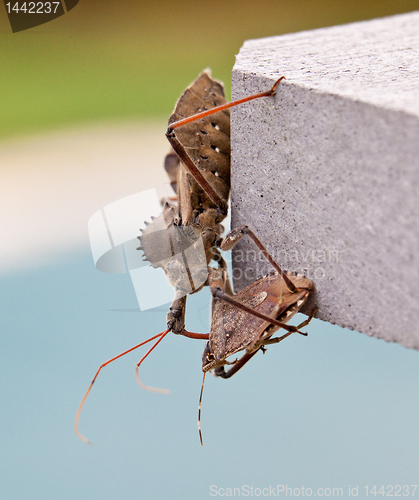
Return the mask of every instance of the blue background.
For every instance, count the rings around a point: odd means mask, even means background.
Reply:
[[[225,81],[228,95],[233,58],[245,40],[389,15],[419,8],[418,0],[394,0],[338,2],[334,0],[282,0],[193,2],[84,0],[67,14],[41,27],[13,34],[4,8],[0,7],[0,152],[6,151],[0,162],[0,215],[0,403],[0,498],[16,500],[41,499],[207,499],[220,488],[265,487],[281,485],[299,488],[342,488],[345,499],[357,484],[360,498],[365,498],[365,486],[419,484],[419,452],[419,363],[418,352],[314,320],[307,328],[308,338],[295,335],[259,354],[229,381],[207,376],[202,409],[203,448],[199,443],[197,420],[204,342],[168,335],[141,368],[143,383],[172,390],[169,396],[142,391],[135,382],[134,365],[147,350],[143,347],[103,369],[84,407],[79,430],[95,444],[91,448],[74,435],[74,419],[79,404],[99,364],[165,329],[166,306],[140,313],[129,275],[106,275],[95,270],[85,230],[89,216],[106,204],[143,189],[140,180],[151,168],[140,170],[140,160],[155,144],[133,155],[138,181],[121,181],[127,174],[126,157],[110,154],[103,146],[127,132],[105,130],[101,143],[96,132],[69,153],[78,136],[70,133],[63,143],[60,134],[71,125],[83,136],[85,124],[139,121],[149,128],[152,119],[169,117],[178,96],[203,68],[211,67],[215,78]],[[207,289],[188,299],[187,326],[190,331],[206,332],[209,328],[209,295]],[[14,238],[19,264],[12,266],[2,252]],[[158,171],[167,149],[162,126],[162,147],[158,149]],[[37,154],[44,132],[54,131],[51,141]],[[91,162],[93,171],[88,184],[79,171]],[[85,238],[73,244],[81,250],[67,251],[74,234]],[[45,265],[39,263],[39,250],[45,236]],[[16,174],[14,186],[7,185],[9,170]],[[35,134],[33,142],[19,142],[25,134]],[[110,168],[105,169],[102,155],[109,156]],[[10,155],[6,146],[10,138],[15,148]],[[21,162],[20,151],[27,152],[28,163]],[[398,329],[398,311],[394,311],[394,329]],[[374,313],[374,291],[372,287],[370,309]]]
[[[349,486],[359,485],[359,496],[364,497],[366,485],[411,484],[418,483],[418,352],[314,320],[310,325],[308,338],[296,335],[258,355],[230,381],[207,377],[204,393],[202,423],[204,446],[200,447],[197,429],[197,412],[201,378],[202,342],[169,335],[142,366],[141,377],[146,384],[172,389],[169,396],[142,391],[135,382],[134,365],[146,351],[135,352],[109,365],[101,373],[82,412],[79,430],[95,443],[93,447],[84,444],[74,435],[73,424],[78,405],[100,363],[164,329],[166,307],[139,312],[129,275],[106,275],[95,270],[89,249],[83,252],[59,256],[53,265],[1,277],[1,328],[3,335],[0,364],[1,376],[1,498],[174,498],[210,498],[210,488],[265,487],[283,485],[294,488],[325,488],[342,487],[347,498]],[[190,330],[206,332],[209,324],[208,291],[189,298],[187,324]]]

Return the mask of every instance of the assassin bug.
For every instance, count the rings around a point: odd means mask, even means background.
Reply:
[[[150,222],[139,238],[146,258],[154,267],[163,267],[175,289],[175,297],[167,317],[167,329],[102,364],[96,373],[77,411],[75,426],[76,433],[84,442],[90,442],[78,432],[79,416],[84,403],[100,371],[109,363],[153,340],[154,344],[136,365],[137,382],[144,388],[156,390],[142,385],[138,375],[138,369],[142,362],[170,331],[191,338],[209,340],[204,356],[204,373],[214,367],[217,375],[229,377],[245,364],[262,347],[277,340],[270,338],[279,327],[288,331],[281,339],[295,332],[299,332],[299,327],[290,326],[285,323],[304,303],[312,286],[311,282],[295,283],[278,266],[251,230],[244,226],[232,231],[222,240],[220,236],[223,228],[220,224],[227,214],[227,203],[229,192],[229,117],[228,108],[260,97],[274,96],[276,87],[283,78],[278,79],[271,89],[231,103],[225,103],[222,85],[210,78],[205,71],[181,96],[169,121],[169,126],[166,134],[174,150],[167,156],[165,165],[172,183],[177,187],[178,211],[166,204],[162,214],[167,230],[155,232],[155,221]],[[184,288],[185,276],[191,282],[195,267],[179,266],[177,261],[164,259],[165,264],[161,264],[161,248],[168,245],[173,256],[177,244],[183,252],[186,243],[196,240],[196,232],[202,237],[205,254],[205,266],[208,270],[208,279],[192,292],[198,291],[205,285],[209,285],[213,296],[213,323],[209,334],[187,332],[184,327],[186,296]],[[225,262],[217,248],[228,251],[245,233],[249,235],[276,270],[275,278],[265,277],[233,296],[227,275]],[[233,329],[226,334],[222,318],[232,321],[239,317],[240,324],[257,321],[257,327],[252,336],[250,326]],[[246,353],[227,373],[223,370],[227,357],[246,348]],[[193,115],[178,119],[185,113],[189,116],[192,100],[195,106]],[[218,270],[208,266],[212,259],[218,261]],[[271,306],[272,297],[276,297],[276,306]],[[171,233],[170,228],[178,228],[175,234]]]
[[[173,252],[173,247],[163,256],[164,241],[173,237],[173,229],[177,228],[177,234],[182,233],[186,230],[195,231],[201,236],[207,265],[214,259],[223,267],[227,267],[218,249],[222,243],[221,234],[223,230],[221,223],[227,214],[230,185],[230,117],[229,108],[257,98],[273,96],[279,83],[284,77],[279,78],[271,89],[230,103],[226,103],[222,84],[210,77],[209,71],[204,71],[181,95],[169,120],[166,135],[173,149],[166,157],[165,167],[177,196],[177,209],[168,205],[164,207],[162,216],[168,231],[155,231],[161,221],[153,221],[146,226],[139,238],[145,257],[153,267],[162,267],[175,289],[175,296],[167,316],[167,328],[174,333],[189,336],[184,327],[186,296],[184,286],[184,278],[187,274],[193,282],[201,282],[188,275],[201,271],[200,266],[192,266],[179,272],[178,268],[173,269],[173,262],[170,258]],[[205,283],[197,287],[191,287],[193,293],[199,291]]]

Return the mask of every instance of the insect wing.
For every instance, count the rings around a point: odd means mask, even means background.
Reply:
[[[131,277],[141,311],[171,302],[173,298],[173,282],[178,283],[186,294],[198,288],[205,282],[207,269],[202,239],[193,227],[185,231],[172,227],[168,233],[167,222],[163,215],[159,197],[156,189],[150,189],[118,200],[102,208],[91,216],[88,223],[89,236],[93,258],[97,270],[108,273],[129,273]],[[159,255],[147,260],[142,249],[138,250],[138,235],[141,227],[144,232],[148,227],[149,246],[153,247],[152,255]]]
[[[164,229],[160,229],[164,216],[163,214],[144,229],[139,237],[142,249],[147,259],[153,267],[163,269],[170,284],[176,289],[179,297],[196,291],[207,281],[208,270],[204,246],[200,230],[192,226],[178,226],[173,224]]]

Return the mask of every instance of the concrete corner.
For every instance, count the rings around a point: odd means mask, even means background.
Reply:
[[[276,96],[257,100],[232,109],[232,228],[244,223],[251,226],[284,269],[301,272],[315,282],[317,292],[305,312],[315,303],[319,309],[317,315],[320,319],[419,350],[419,256],[419,31],[419,11],[382,19],[263,39],[247,41],[239,53],[233,72],[233,99],[267,89],[281,74],[288,78],[280,84]],[[236,290],[267,272],[270,265],[247,258],[237,263],[237,256],[254,249],[250,241],[242,241],[234,252]]]

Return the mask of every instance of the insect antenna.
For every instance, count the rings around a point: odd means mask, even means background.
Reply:
[[[133,347],[114,357],[102,364],[97,371],[91,383],[80,404],[76,414],[75,423],[75,432],[78,437],[83,441],[88,444],[92,445],[92,443],[79,432],[78,427],[79,420],[81,411],[86,399],[90,392],[101,370],[107,365],[119,358],[125,355],[147,343],[159,337],[161,337],[142,359],[140,364],[145,358],[164,337],[169,331],[169,330],[160,333]]]
[[[201,420],[201,408],[202,400],[204,385],[205,378],[206,372],[204,372],[203,377],[200,394],[198,412],[198,426],[200,441],[202,447],[203,445],[203,440],[202,435],[200,422]]]
[[[144,356],[141,359],[137,364],[136,367],[136,380],[140,387],[146,390],[153,392],[161,393],[165,394],[169,394],[171,390],[167,389],[157,388],[145,385],[140,379],[139,374],[139,367],[141,364],[147,357],[163,339],[169,332],[170,330],[169,329],[159,335],[161,336],[160,337]]]

